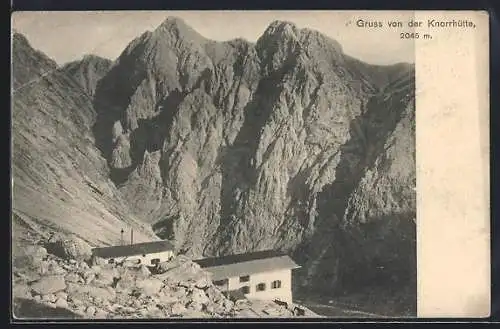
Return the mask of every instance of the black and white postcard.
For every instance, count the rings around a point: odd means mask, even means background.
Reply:
[[[488,14],[480,11],[122,11],[90,12],[17,12],[12,15],[12,163],[12,310],[14,319],[121,319],[320,318],[484,317],[490,315]]]

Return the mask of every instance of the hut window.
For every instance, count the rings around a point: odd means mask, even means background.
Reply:
[[[281,282],[280,280],[276,280],[272,282],[271,287],[272,289],[276,289],[281,288]]]
[[[248,282],[250,280],[250,276],[248,275],[244,275],[246,276],[240,276],[239,278],[239,282]]]
[[[214,285],[218,286],[222,286],[226,284],[226,280],[224,279],[222,280],[217,280],[213,282],[214,284]]]
[[[266,287],[265,283],[260,283],[256,286],[256,290],[259,291],[263,291],[267,288]]]
[[[248,286],[245,286],[241,287],[241,292],[244,294],[249,294],[250,292],[250,287]]]

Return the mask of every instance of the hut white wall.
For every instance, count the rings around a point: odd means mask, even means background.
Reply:
[[[291,269],[280,270],[249,274],[250,278],[249,282],[240,282],[240,277],[233,277],[229,278],[228,286],[229,290],[236,290],[246,286],[250,286],[250,292],[245,296],[249,299],[270,300],[277,299],[288,302],[292,302],[292,273]],[[281,280],[281,287],[273,289],[271,283],[276,280]],[[257,285],[264,282],[265,286],[265,291],[257,291]],[[224,286],[219,288],[224,289]]]
[[[140,263],[146,265],[154,265],[150,262],[155,259],[160,259],[159,263],[167,261],[174,256],[173,251],[168,250],[170,251],[166,251],[155,253],[151,253],[142,255],[138,255],[123,257],[118,257],[112,258],[115,262],[121,262],[125,260],[130,261],[139,261],[140,259]],[[111,258],[104,258],[108,262]]]

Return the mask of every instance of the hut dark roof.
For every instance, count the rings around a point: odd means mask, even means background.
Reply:
[[[280,252],[269,250],[267,251],[254,252],[225,256],[195,260],[193,261],[212,274],[212,279],[217,280],[244,275],[249,275],[255,273],[267,272],[284,269],[289,269],[300,268],[287,254]]]
[[[167,240],[159,240],[161,241],[156,241],[141,243],[127,245],[115,246],[96,248],[92,249],[93,255],[104,258],[121,257],[131,256],[138,255],[155,253],[167,251],[174,250],[173,244]]]

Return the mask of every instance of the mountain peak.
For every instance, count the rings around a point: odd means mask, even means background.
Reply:
[[[102,58],[99,56],[94,54],[88,53],[89,54],[84,54],[83,57],[83,59],[87,59],[88,61],[89,59]]]
[[[63,68],[74,68],[83,66],[94,65],[103,65],[107,67],[111,66],[111,65],[113,61],[109,59],[93,54],[84,54],[81,58],[67,63],[63,65]]]
[[[289,26],[293,28],[297,28],[296,24],[290,21],[280,20],[273,20],[269,25],[269,27],[284,27]]]
[[[155,31],[157,33],[164,33],[166,32],[177,39],[185,39],[197,42],[200,42],[207,39],[203,37],[203,36],[196,31],[190,26],[182,19],[178,17],[174,16],[169,16],[161,23]]]
[[[185,21],[181,18],[176,16],[168,16],[161,24],[160,26],[165,27],[170,27],[185,28],[189,28],[189,27]]]
[[[294,23],[287,21],[276,20],[272,22],[271,23],[266,30],[265,29],[264,35],[297,35],[299,31],[298,27]]]
[[[28,40],[27,39],[23,34],[15,30],[13,30],[12,37],[12,43],[19,43],[19,42],[28,46],[31,47]]]
[[[82,59],[82,61],[87,62],[93,62],[97,61],[98,62],[111,62],[111,60],[107,58],[102,57],[94,54],[85,54]]]
[[[92,54],[85,54],[80,60],[76,60],[68,63],[63,66],[63,71],[75,79],[80,85],[90,95],[94,95],[98,81],[109,71],[113,63],[111,60]]]

